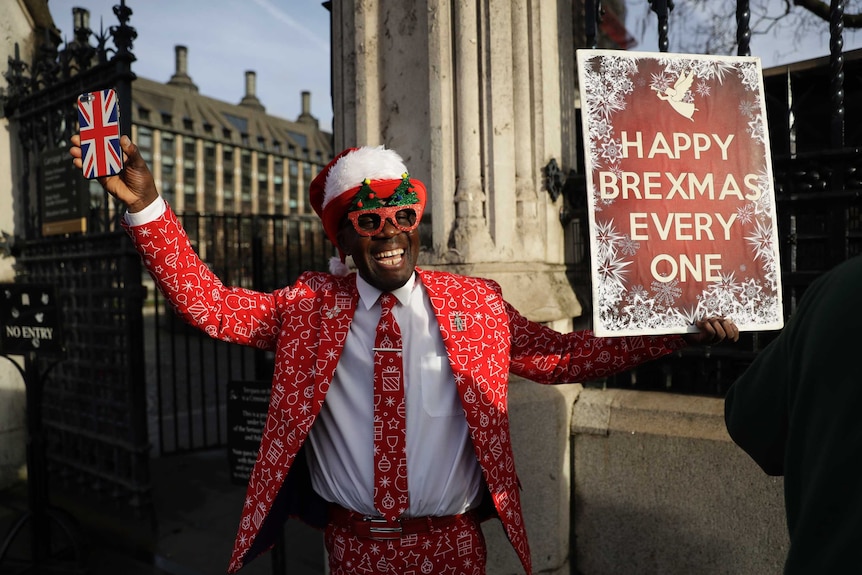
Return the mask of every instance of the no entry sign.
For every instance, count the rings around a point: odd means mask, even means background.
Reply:
[[[54,353],[62,351],[62,343],[60,331],[58,308],[54,287],[49,285],[12,283],[0,283],[0,353],[15,354],[24,354],[29,352]]]

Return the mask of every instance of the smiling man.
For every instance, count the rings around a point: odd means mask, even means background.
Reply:
[[[627,338],[596,338],[589,330],[562,334],[524,318],[505,299],[494,281],[417,268],[419,227],[426,202],[425,184],[410,176],[399,154],[381,147],[350,148],[337,156],[310,184],[310,201],[338,252],[329,273],[305,272],[291,285],[267,294],[225,286],[197,256],[170,207],[159,197],[153,178],[134,144],[125,136],[120,142],[127,159],[123,173],[99,180],[106,190],[127,205],[126,228],[152,277],[180,316],[212,337],[275,352],[275,366],[265,430],[250,481],[228,571],[235,572],[273,545],[282,521],[292,515],[324,530],[331,575],[434,573],[484,575],[487,553],[479,522],[498,516],[527,574],[532,570],[509,431],[507,397],[509,372],[546,384],[582,381],[607,376],[664,355],[690,343],[714,343],[739,337],[734,323],[721,317],[701,320],[698,334]],[[73,136],[71,153],[78,168],[82,158],[78,136]],[[350,273],[345,261],[350,256],[358,273]]]
[[[421,181],[410,178],[402,159],[396,152],[380,147],[348,148],[336,157],[315,179],[310,186],[310,199],[312,206],[321,218],[330,241],[338,247],[342,265],[346,256],[351,256],[360,276],[382,291],[391,291],[405,284],[413,273],[419,253],[419,235],[413,232],[419,225],[426,202],[426,189]],[[347,269],[334,262],[333,271],[344,274]]]

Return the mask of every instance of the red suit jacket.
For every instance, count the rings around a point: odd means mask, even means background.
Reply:
[[[358,299],[354,274],[342,277],[316,272],[305,273],[293,285],[268,294],[224,286],[195,254],[170,207],[162,218],[128,230],[151,275],[180,316],[212,337],[275,352],[275,368],[266,425],[256,461],[248,483],[247,494],[229,568],[231,574],[273,545],[279,527],[288,515],[299,516],[314,526],[325,526],[325,504],[311,490],[302,447],[321,408],[340,357]],[[596,338],[588,331],[562,334],[525,319],[503,299],[499,286],[494,281],[418,269],[418,276],[430,297],[462,401],[476,456],[480,462],[490,501],[527,573],[532,570],[509,432],[507,397],[509,371],[540,383],[576,382],[606,376],[668,353],[685,345],[680,336],[654,337]]]

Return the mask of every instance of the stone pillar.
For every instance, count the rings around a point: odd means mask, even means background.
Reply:
[[[423,254],[419,265],[493,278],[502,284],[505,297],[529,318],[566,328],[581,309],[565,274],[564,231],[558,217],[562,199],[553,202],[544,188],[543,168],[553,157],[566,171],[575,164],[574,72],[565,68],[574,63],[572,3],[559,0],[532,2],[525,0],[407,0],[397,3],[380,0],[348,0],[332,3],[334,140],[336,151],[349,146],[383,144],[401,153],[412,174],[427,183],[430,201],[422,229]]]
[[[532,167],[534,160],[532,141],[533,131],[533,114],[518,113],[519,110],[529,110],[531,105],[529,42],[529,18],[527,0],[513,0],[512,5],[513,100],[514,116],[516,214],[516,220],[520,237],[526,232],[526,224],[538,218],[538,198],[537,187]]]
[[[478,3],[472,0],[457,0],[455,8],[455,20],[453,24],[455,55],[454,67],[456,72],[455,93],[455,126],[458,176],[454,200],[456,205],[454,228],[454,244],[463,250],[455,260],[471,260],[484,257],[494,258],[494,247],[491,241],[488,221],[485,216],[488,205],[483,182],[481,129],[480,78],[482,71],[479,60],[479,44],[478,39],[479,17]]]

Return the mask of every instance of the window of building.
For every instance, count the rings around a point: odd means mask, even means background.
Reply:
[[[105,192],[96,179],[89,180],[88,192],[89,190],[89,206],[91,211],[101,210],[103,206]]]
[[[296,142],[300,146],[307,149],[308,143],[308,139],[306,135],[296,132],[290,131],[289,134],[292,141]]]
[[[235,185],[234,153],[234,147],[225,145],[223,149],[222,157],[223,189],[224,211],[229,213],[234,211]]]
[[[288,164],[288,171],[289,169],[288,178],[289,187],[288,194],[288,204],[291,211],[294,212],[298,209],[298,181],[299,169],[297,160],[293,159],[289,159]]]
[[[311,183],[312,179],[312,165],[308,162],[303,162],[303,182],[306,187]],[[309,208],[306,204],[306,210]]]
[[[241,133],[248,133],[248,119],[228,113],[224,113],[223,115],[234,128]]]
[[[161,194],[169,203],[173,203],[175,198],[176,178],[175,138],[173,134],[167,133],[162,133],[160,150],[161,156]]]
[[[257,166],[258,194],[258,208],[261,213],[269,213],[269,197],[268,193],[269,169],[268,155],[263,153],[258,153]]]
[[[187,137],[183,139],[183,189],[185,210],[197,210],[196,177],[196,143],[194,139]]]
[[[139,106],[138,111],[139,119],[142,121],[149,121],[150,119],[150,110],[147,109]]]
[[[240,178],[241,182],[240,193],[241,204],[240,209],[242,213],[251,213],[252,203],[252,170],[251,151],[243,149],[240,153]]]
[[[204,210],[211,210],[215,208],[217,187],[216,176],[216,146],[214,142],[206,141],[203,144],[204,200]]]
[[[284,213],[284,159],[280,157],[274,158],[273,173],[273,184],[274,192],[273,205],[274,213],[279,214]]]
[[[186,117],[184,118],[183,119],[183,125],[184,129],[188,131],[192,131],[194,126],[193,127],[193,122],[190,118]]]
[[[170,113],[162,112],[161,114],[161,118],[162,124],[166,125],[167,126],[171,126],[172,122],[172,116]]]
[[[153,152],[153,134],[151,129],[143,126],[138,126],[137,135],[137,146],[142,157],[148,165],[152,166]]]

